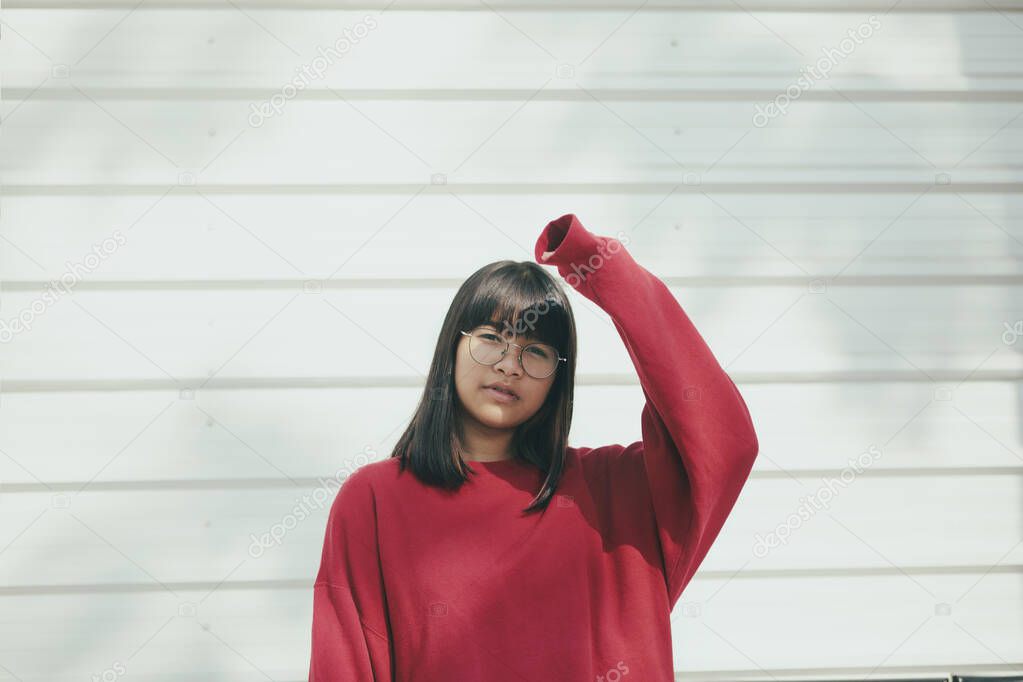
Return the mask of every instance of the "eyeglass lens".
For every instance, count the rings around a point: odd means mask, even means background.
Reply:
[[[469,352],[477,362],[486,365],[493,365],[500,361],[506,350],[510,347],[506,342],[497,332],[485,328],[473,330],[470,340]],[[535,378],[545,378],[555,371],[558,361],[558,356],[556,350],[547,344],[533,343],[524,347],[521,352],[521,362],[526,373]]]

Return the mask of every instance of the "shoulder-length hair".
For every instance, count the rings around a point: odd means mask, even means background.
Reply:
[[[456,351],[464,331],[496,321],[511,334],[529,336],[553,346],[566,361],[558,364],[552,385],[544,402],[534,415],[516,427],[511,444],[513,456],[546,472],[545,481],[525,512],[545,509],[556,490],[565,466],[565,454],[571,422],[576,361],[576,336],[574,318],[570,304],[560,284],[537,263],[502,260],[485,265],[467,278],[454,296],[441,328],[422,396],[408,427],[397,442],[390,456],[399,458],[402,472],[407,466],[424,483],[450,489],[458,489],[473,472],[466,469],[454,374]]]

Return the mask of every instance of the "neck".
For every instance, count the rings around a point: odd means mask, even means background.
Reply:
[[[463,451],[463,459],[474,461],[499,461],[513,458],[512,441],[515,433],[515,429],[495,429],[484,425],[470,418],[462,418],[460,426],[460,435]]]

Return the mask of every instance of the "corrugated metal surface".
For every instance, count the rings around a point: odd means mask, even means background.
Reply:
[[[1020,380],[1023,375],[1023,183],[1023,12],[1017,3],[951,0],[879,2],[437,3],[16,1],[3,10],[0,250],[0,680],[300,680],[307,673],[311,595],[328,501],[262,552],[251,539],[286,521],[302,498],[330,488],[323,482],[364,453],[385,457],[415,405],[442,316],[461,279],[499,257],[526,260],[545,221],[573,211],[596,233],[628,236],[630,252],[671,287],[744,392],[760,433],[761,457],[735,512],[673,616],[677,668],[682,679],[878,676],[949,670],[999,671],[1023,666],[1023,459]],[[642,395],[619,337],[602,312],[575,295],[581,345],[574,445],[638,440]],[[798,526],[773,550],[763,544],[783,525]],[[796,518],[814,499],[828,506]]]

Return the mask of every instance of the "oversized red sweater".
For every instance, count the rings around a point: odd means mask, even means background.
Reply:
[[[424,485],[394,457],[362,466],[341,485],[331,509],[313,599],[311,682],[668,682],[674,680],[670,612],[721,530],[751,470],[759,447],[745,402],[665,283],[636,262],[620,242],[590,233],[572,213],[549,222],[534,245],[536,261],[545,250],[565,281],[609,314],[635,366],[646,401],[640,416],[642,441],[596,447],[567,447],[564,473],[555,497],[543,513],[522,514],[543,480],[538,469],[514,460],[470,463],[477,473],[454,494]]]

